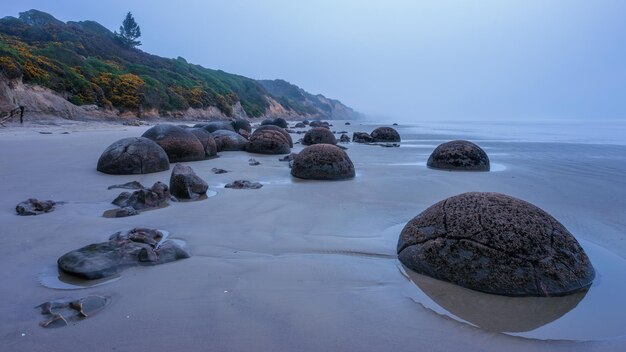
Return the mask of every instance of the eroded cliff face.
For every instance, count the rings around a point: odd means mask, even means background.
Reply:
[[[84,109],[71,103],[61,96],[54,92],[44,87],[24,84],[19,79],[10,81],[0,75],[0,112],[7,112],[20,106],[24,106],[27,114],[46,115],[58,116],[67,119],[76,119],[89,114]]]

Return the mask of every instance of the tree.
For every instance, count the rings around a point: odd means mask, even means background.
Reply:
[[[134,48],[141,45],[141,42],[137,40],[141,35],[140,27],[138,25],[130,12],[128,12],[123,22],[122,26],[120,26],[120,33],[115,32],[116,37],[121,40],[125,44]]]

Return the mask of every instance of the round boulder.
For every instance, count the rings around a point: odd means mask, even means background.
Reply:
[[[337,144],[336,138],[332,132],[328,129],[321,127],[315,127],[307,131],[303,138],[302,145],[326,144],[333,144],[333,145]]]
[[[171,124],[159,124],[147,130],[142,136],[143,137],[153,140],[163,148],[167,154],[170,162],[174,162],[195,161],[205,159],[205,150],[202,144],[195,135],[188,130]]]
[[[235,131],[234,123],[230,121],[213,121],[205,123],[193,125],[195,126],[193,127],[202,128],[211,133],[216,131],[219,130],[224,130]]]
[[[293,141],[290,134],[283,128],[279,127],[275,125],[262,125],[255,129],[255,132],[260,131],[268,130],[272,130],[280,132],[288,141],[290,147],[293,147]]]
[[[327,144],[316,144],[305,148],[298,154],[294,158],[291,170],[292,176],[304,179],[327,180],[337,180],[353,178],[355,175],[355,167],[345,151],[335,145]]]
[[[401,138],[398,132],[394,129],[390,127],[379,127],[374,129],[370,135],[374,142],[400,142]]]
[[[262,121],[261,125],[265,126],[266,125],[274,125],[282,128],[286,128],[289,126],[288,125],[287,121],[283,118],[278,117],[280,118],[270,119],[266,119]]]
[[[196,136],[203,146],[205,151],[205,157],[215,157],[217,154],[217,147],[216,143],[214,139],[210,133],[204,129],[200,128],[190,128],[189,131]]]
[[[214,132],[213,131],[212,135],[216,143],[218,151],[245,151],[249,141],[239,134],[235,132],[227,130],[218,130]]]
[[[471,289],[492,294],[511,296],[562,296],[586,289],[591,285],[595,272],[585,252],[569,231],[555,219],[543,210],[527,202],[500,193],[473,192],[458,195],[436,203],[407,223],[400,235],[397,246],[398,259],[409,268],[419,273]]]
[[[119,140],[108,147],[99,158],[97,165],[97,170],[107,174],[119,175],[144,174],[164,171],[169,169],[169,163],[168,156],[162,147],[155,142],[147,138],[139,137],[132,137]]]
[[[486,152],[477,145],[471,142],[463,140],[456,140],[450,142],[444,143],[438,146],[431,154],[427,162],[427,166],[434,169],[465,171],[490,171],[490,162]]]
[[[252,130],[252,129],[251,125],[249,121],[245,119],[236,119],[233,121],[234,129],[237,133],[241,130],[243,130],[251,134]]]
[[[278,131],[268,129],[264,130],[257,130],[250,136],[249,143],[247,148],[248,152],[262,154],[286,154],[290,153],[290,144],[283,134]]]

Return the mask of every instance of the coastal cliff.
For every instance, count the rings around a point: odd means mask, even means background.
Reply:
[[[350,119],[358,117],[358,113],[338,101],[319,95],[313,95],[296,86],[281,80],[258,81],[245,77],[188,63],[184,58],[169,59],[153,55],[127,45],[119,40],[113,32],[94,21],[63,22],[44,12],[31,10],[14,17],[0,18],[0,114],[21,105],[29,112],[72,119],[130,117],[162,117],[178,119],[211,119],[283,117],[295,119],[299,118]]]

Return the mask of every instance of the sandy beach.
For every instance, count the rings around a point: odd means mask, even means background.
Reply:
[[[485,133],[460,124],[420,124],[394,126],[403,138],[399,149],[353,143],[345,144],[356,169],[356,178],[346,181],[306,181],[292,178],[287,163],[278,161],[280,156],[249,154],[245,152],[221,152],[216,159],[186,163],[218,194],[198,202],[172,203],[167,207],[124,218],[106,218],[102,216],[122,189],[106,190],[111,185],[137,180],[148,187],[157,181],[168,183],[171,171],[133,176],[111,176],[96,171],[96,161],[107,146],[123,137],[140,136],[149,126],[136,127],[101,124],[36,125],[0,128],[0,215],[2,245],[0,249],[0,318],[0,351],[456,351],[623,351],[626,347],[626,310],[623,306],[626,253],[626,142],[598,131],[596,139],[567,138],[567,131],[554,127],[555,134],[509,136],[484,126]],[[503,333],[489,330],[436,306],[437,293],[431,302],[405,272],[396,257],[396,242],[403,225],[426,208],[442,199],[468,191],[502,192],[539,206],[565,225],[589,253],[598,275],[588,294],[530,332]],[[184,239],[193,257],[159,266],[128,268],[116,281],[83,290],[58,290],[42,286],[40,276],[64,253],[92,243],[105,241],[112,233],[137,226],[168,230],[173,238]],[[492,162],[492,172],[482,173],[436,171],[425,167],[430,152],[440,143],[459,138],[471,140],[483,147]],[[61,297],[77,298],[90,294],[110,295],[111,303],[95,316],[62,329],[43,329],[38,325],[42,318],[35,305]],[[24,217],[15,215],[15,205],[28,198],[49,199],[62,202],[53,213]],[[333,121],[332,131],[371,131],[381,123]],[[224,185],[239,178],[263,183],[259,190],[224,189]],[[254,158],[262,164],[250,167],[247,159]],[[210,172],[215,167],[230,171],[224,174]],[[298,153],[303,147],[297,143],[291,151]],[[437,295],[453,295],[444,288]],[[295,142],[303,135],[291,134]]]

